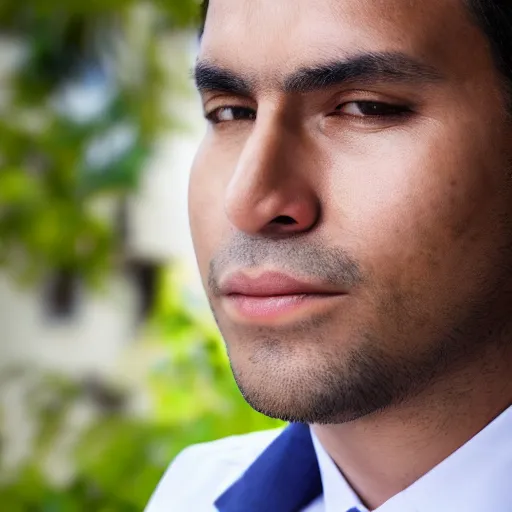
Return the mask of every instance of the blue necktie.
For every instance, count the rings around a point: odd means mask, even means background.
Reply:
[[[219,512],[298,512],[322,494],[322,485],[320,473],[309,427],[301,424],[292,424],[284,430],[247,470],[215,503]],[[358,512],[354,510],[347,512]]]

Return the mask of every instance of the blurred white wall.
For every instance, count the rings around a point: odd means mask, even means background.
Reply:
[[[111,276],[100,293],[80,289],[73,314],[59,319],[48,317],[43,286],[37,286],[27,289],[21,289],[0,271],[0,368],[17,364],[35,364],[47,369],[61,371],[73,376],[108,374],[115,365],[123,349],[132,342],[136,334],[134,326],[138,308],[138,290],[131,278],[121,270]],[[204,125],[197,96],[193,95],[173,107],[175,114],[183,118],[188,126],[187,130],[163,138],[145,174],[139,191],[128,202],[128,224],[127,259],[162,264],[173,259],[185,261],[191,270],[191,286],[201,293],[188,225],[187,202],[187,191],[189,170],[204,129]],[[169,42],[169,55],[182,55],[191,67],[195,57],[195,35],[179,35]],[[0,48],[13,52],[12,46],[1,44]],[[185,67],[181,73],[189,71]]]
[[[189,173],[203,130],[203,121],[196,101],[190,100],[183,105],[183,114],[191,123],[190,131],[172,136],[161,144],[157,154],[145,173],[140,190],[129,202],[129,253],[142,259],[157,260],[167,259],[171,256],[189,261],[195,261],[188,221],[187,196]]]
[[[121,274],[115,276],[111,276],[102,292],[93,293],[78,289],[77,300],[74,312],[66,318],[51,318],[48,314],[43,287],[21,288],[4,274],[0,276],[0,367],[24,365],[28,364],[47,369],[63,371],[74,377],[92,374],[101,374],[108,373],[116,362],[119,353],[134,336],[134,320],[137,310],[137,300],[136,291],[131,282]]]

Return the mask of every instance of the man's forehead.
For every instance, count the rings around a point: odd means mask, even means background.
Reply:
[[[444,72],[448,69],[456,73],[459,66],[462,71],[470,53],[476,58],[477,49],[471,48],[482,43],[483,37],[472,23],[461,0],[430,0],[426,2],[418,0],[279,0],[210,0],[210,7],[198,61],[213,62],[223,68],[240,71],[247,75],[259,75],[263,81],[267,77],[285,76],[299,69],[322,62],[338,61],[355,54],[399,53]]]
[[[262,43],[264,38],[282,36],[287,39],[300,29],[306,29],[317,37],[316,31],[329,32],[330,27],[340,35],[352,33],[364,34],[370,32],[381,30],[392,37],[395,33],[386,29],[400,27],[406,29],[408,33],[422,34],[429,25],[438,26],[447,22],[452,24],[464,16],[463,0],[380,0],[209,0],[208,18],[216,29],[217,35],[227,35],[244,33],[248,36],[258,37]],[[413,20],[422,22],[412,24]]]

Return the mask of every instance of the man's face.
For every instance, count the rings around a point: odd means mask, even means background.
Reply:
[[[506,326],[512,239],[512,205],[510,172],[512,131],[507,119],[501,84],[484,35],[475,27],[461,0],[212,0],[198,60],[197,81],[210,124],[194,164],[190,186],[190,217],[199,266],[216,319],[226,342],[236,380],[249,403],[270,416],[312,423],[349,421],[404,400],[484,351]]]

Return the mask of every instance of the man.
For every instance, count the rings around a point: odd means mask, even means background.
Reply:
[[[244,436],[186,449],[171,466],[150,503],[148,512],[291,512],[300,511],[459,512],[512,511],[512,51],[512,4],[507,0],[212,0],[209,5],[195,74],[209,127],[193,168],[190,189],[191,224],[199,266],[212,307],[228,349],[234,375],[245,398],[257,411],[292,422],[282,431]]]

